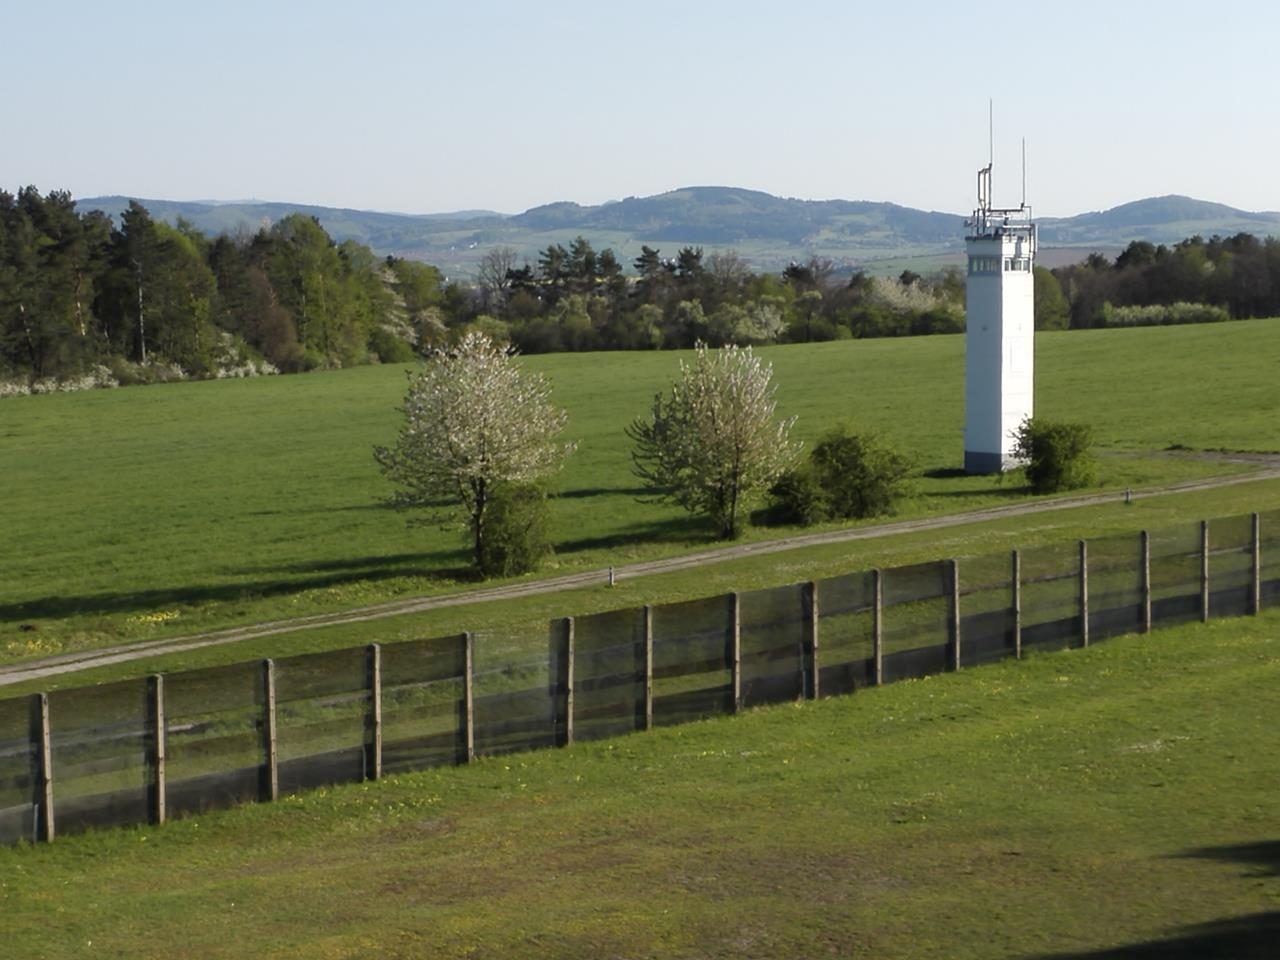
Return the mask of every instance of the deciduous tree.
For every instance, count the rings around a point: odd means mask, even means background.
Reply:
[[[788,438],[795,418],[778,419],[770,368],[748,349],[729,345],[716,351],[699,343],[691,363],[681,362],[680,375],[668,394],[655,396],[650,417],[635,420],[626,431],[634,442],[633,459],[635,472],[656,497],[677,503],[692,513],[706,515],[715,523],[719,536],[730,539],[738,535],[738,516],[748,501],[772,482],[793,460],[799,447]]]
[[[486,558],[493,556],[485,542],[487,512],[496,498],[517,487],[527,489],[556,473],[574,446],[557,440],[566,423],[566,414],[550,403],[550,386],[542,376],[528,373],[517,365],[513,352],[478,332],[469,332],[452,348],[432,352],[420,372],[412,373],[403,408],[404,420],[395,446],[375,448],[375,457],[385,476],[399,488],[392,502],[405,507],[443,508],[462,516],[468,526],[475,564],[485,573]]]

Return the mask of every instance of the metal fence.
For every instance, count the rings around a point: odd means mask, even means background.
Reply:
[[[849,693],[860,688],[1021,656],[1024,650],[1058,650],[1182,622],[1250,614],[1280,602],[1280,510],[1095,540],[843,575],[808,583],[557,620],[550,624],[548,651],[521,661],[502,651],[536,648],[524,638],[481,633],[371,646],[162,675],[0,701],[0,843],[45,840],[94,827],[150,823],[330,784],[355,782],[492,755],[603,738],[779,702]]]

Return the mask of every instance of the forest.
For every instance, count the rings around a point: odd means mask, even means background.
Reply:
[[[432,265],[396,257],[381,258],[354,239],[336,243],[313,217],[293,213],[255,231],[209,237],[180,218],[171,226],[132,201],[116,220],[97,210],[80,212],[70,193],[26,187],[13,194],[0,190],[0,394],[193,378],[283,373],[383,362],[405,362],[474,328],[526,352],[684,348],[699,342],[753,344],[963,332],[965,275],[954,266],[927,277],[906,270],[895,279],[842,270],[818,256],[775,273],[756,273],[734,251],[683,247],[670,256],[647,245],[630,264],[583,238],[546,247],[531,264],[503,246],[488,250],[474,279],[448,279]],[[1037,328],[1050,329],[1209,321],[1280,314],[1280,240],[1242,233],[1229,237],[1192,237],[1170,247],[1134,241],[1113,261],[1096,253],[1074,266],[1035,270]]]

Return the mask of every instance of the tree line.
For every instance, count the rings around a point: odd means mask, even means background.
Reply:
[[[550,244],[530,263],[505,246],[488,251],[474,280],[448,280],[433,265],[378,255],[356,241],[335,242],[314,218],[296,213],[257,230],[210,238],[182,220],[169,226],[132,200],[116,221],[99,211],[79,212],[70,193],[25,187],[14,195],[0,190],[0,386],[6,381],[48,382],[87,377],[112,383],[306,370],[378,362],[407,362],[476,330],[527,353],[759,344],[961,332],[964,328],[964,273],[953,266],[927,277],[906,269],[896,278],[838,271],[831,261],[815,255],[778,273],[756,272],[736,253],[685,246],[671,256],[646,245],[630,263],[580,237],[568,244]],[[1035,270],[1036,328],[1053,329],[1216,320],[1280,314],[1280,240],[1243,235],[1188,239],[1169,247],[1134,241],[1114,262],[1096,253],[1075,266]]]
[[[100,211],[78,212],[70,193],[55,190],[44,196],[32,186],[11,194],[0,190],[0,373],[37,380],[73,378],[95,371],[120,383],[176,376],[222,376],[256,372],[289,372],[386,360],[411,359],[421,323],[431,324],[428,308],[441,300],[442,278],[436,268],[405,260],[381,260],[356,241],[336,244],[313,218],[294,214],[254,233],[210,238],[180,219],[175,226],[153,219],[143,205],[131,201],[116,222]]]

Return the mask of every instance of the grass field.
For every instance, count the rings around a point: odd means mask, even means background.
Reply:
[[[374,465],[370,448],[393,439],[405,374],[396,368],[365,368],[325,374],[235,382],[208,382],[9,400],[0,407],[0,438],[7,492],[3,520],[6,548],[0,555],[0,658],[7,660],[358,605],[399,596],[445,592],[470,583],[458,531],[406,526],[403,516],[379,505],[387,490]],[[1280,319],[1195,327],[1044,334],[1037,338],[1038,413],[1093,423],[1101,444],[1104,485],[1116,490],[1247,468],[1166,450],[1173,445],[1194,450],[1278,451]],[[916,458],[922,477],[902,516],[948,513],[1025,498],[1016,483],[955,475],[961,453],[963,340],[959,336],[771,347],[782,413],[797,415],[799,435],[810,440],[842,416],[879,430]],[[553,379],[556,401],[570,410],[570,435],[579,442],[554,505],[559,554],[548,572],[598,568],[707,546],[710,529],[673,508],[637,502],[623,428],[675,374],[677,355],[631,353],[534,357],[524,361]],[[795,579],[788,571],[828,564],[857,565],[857,552],[847,547],[722,567],[743,588]],[[1185,501],[1198,517],[1280,506],[1276,485],[1266,485],[1247,504],[1231,496]],[[658,588],[712,592],[714,576],[693,585],[686,574]],[[914,546],[932,559],[953,548],[937,539]],[[996,528],[992,542],[1004,543],[1016,525]],[[503,611],[508,622],[537,605]],[[633,603],[633,596],[619,592],[610,605]]]
[[[1280,743],[1273,728],[1280,711],[1280,611],[1258,617],[1191,626],[795,706],[790,705],[558,751],[518,755],[302,796],[149,828],[63,838],[51,845],[0,850],[0,905],[7,954],[25,957],[451,957],[590,956],[972,958],[1271,957],[1280,923]]]

